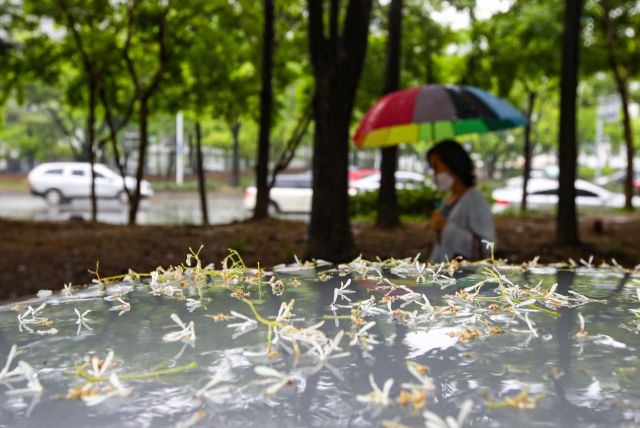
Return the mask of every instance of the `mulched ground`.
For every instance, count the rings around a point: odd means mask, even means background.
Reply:
[[[0,300],[36,293],[40,289],[61,289],[64,283],[82,284],[90,282],[93,277],[87,269],[94,270],[98,260],[101,277],[126,273],[129,268],[141,272],[148,272],[159,266],[166,267],[184,262],[189,247],[196,249],[204,245],[201,255],[204,262],[215,262],[217,266],[228,253],[228,247],[239,251],[248,265],[270,266],[284,262],[292,262],[294,254],[304,254],[307,227],[305,223],[279,220],[247,221],[215,226],[129,226],[94,224],[80,220],[61,222],[27,222],[0,220]],[[596,262],[614,257],[625,266],[634,266],[640,262],[640,215],[612,215],[601,217],[604,223],[603,233],[594,231],[594,217],[585,216],[580,219],[580,233],[583,245],[577,248],[563,248],[555,246],[555,218],[549,214],[524,218],[498,215],[495,220],[498,238],[497,255],[515,263],[526,262],[539,254],[541,262],[553,262],[572,258],[577,261],[593,254]],[[413,256],[419,252],[426,258],[433,244],[433,235],[428,223],[412,223],[390,230],[379,230],[368,223],[355,223],[353,227],[357,248],[366,259]]]

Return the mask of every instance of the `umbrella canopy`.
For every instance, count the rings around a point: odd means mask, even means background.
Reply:
[[[353,138],[354,142],[360,147],[381,147],[421,141],[436,141],[454,137],[458,135],[473,133],[483,133],[527,125],[527,119],[507,103],[483,90],[469,86],[447,85],[437,85],[431,84],[390,93],[379,100],[366,114]]]

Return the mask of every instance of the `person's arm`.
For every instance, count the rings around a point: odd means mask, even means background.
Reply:
[[[472,256],[474,244],[478,247],[478,240],[486,240],[491,242],[495,242],[495,232],[493,224],[493,217],[488,203],[482,194],[478,193],[472,198],[460,201],[461,206],[457,208],[465,211],[460,214],[468,219],[469,228],[463,228],[451,221],[448,221],[441,234],[441,243],[450,257],[454,255],[460,255],[469,260]],[[481,246],[481,257],[484,258],[487,253],[485,246]]]

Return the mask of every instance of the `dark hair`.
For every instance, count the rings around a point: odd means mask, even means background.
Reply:
[[[466,185],[470,187],[475,185],[476,181],[474,170],[474,164],[466,150],[457,142],[453,140],[445,140],[438,143],[427,152],[427,162],[431,155],[437,154],[450,171],[462,181]]]

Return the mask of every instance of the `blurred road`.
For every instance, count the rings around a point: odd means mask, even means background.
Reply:
[[[75,200],[68,204],[57,207],[48,207],[43,198],[34,196],[26,191],[2,190],[0,194],[0,217],[13,219],[30,220],[62,221],[74,217],[80,217],[89,220],[91,204],[89,200]],[[137,220],[137,224],[201,224],[201,215],[198,195],[194,192],[159,192],[150,199],[142,201],[139,210]],[[243,209],[242,202],[245,194],[209,193],[208,198],[208,211],[210,224],[220,224],[246,218],[249,214]],[[121,224],[127,223],[128,215],[128,207],[115,200],[98,200],[98,221],[103,222]]]

